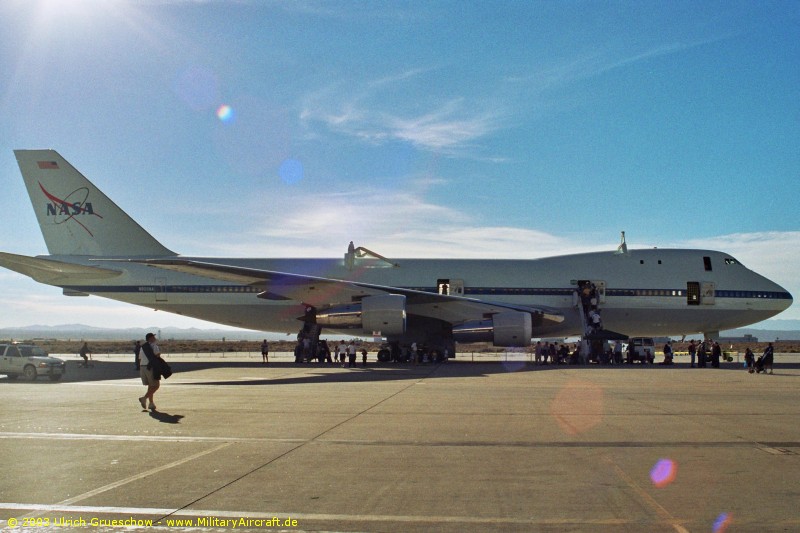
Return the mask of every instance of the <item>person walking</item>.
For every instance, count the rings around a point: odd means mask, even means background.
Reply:
[[[748,345],[746,349],[744,359],[745,357],[745,366],[749,373],[754,373],[755,357],[753,352]]]
[[[151,333],[147,333],[146,338],[146,342],[142,344],[139,357],[140,361],[140,375],[143,385],[148,387],[145,395],[139,398],[139,402],[143,409],[149,409],[151,411],[156,411],[156,407],[154,401],[154,395],[160,386],[160,375],[156,375],[156,357],[160,357],[160,351],[155,334]]]
[[[765,374],[768,368],[769,370],[769,374],[773,374],[773,369],[774,351],[773,344],[770,342],[767,347],[764,351],[762,358],[763,366],[763,370]]]
[[[266,339],[264,339],[261,345],[262,361],[263,364],[268,364],[269,345]]]
[[[89,362],[91,358],[91,351],[89,347],[87,342],[84,343],[79,352],[79,356],[83,358],[83,363],[79,364],[79,366],[84,366],[82,367],[86,368],[90,367]]]

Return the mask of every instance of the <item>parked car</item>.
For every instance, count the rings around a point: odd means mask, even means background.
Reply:
[[[32,381],[41,376],[46,376],[53,381],[60,380],[66,370],[66,364],[63,360],[49,356],[46,351],[36,345],[10,343],[8,344],[0,344],[0,374],[6,374],[9,380],[16,379],[19,375],[23,375],[28,379]]]
[[[635,360],[643,364],[653,364],[655,357],[655,344],[653,338],[633,337],[628,340],[628,345],[633,345],[633,354],[629,351],[627,346],[625,347],[626,359],[627,364],[632,364]]]

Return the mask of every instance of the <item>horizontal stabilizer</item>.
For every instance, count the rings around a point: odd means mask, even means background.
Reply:
[[[35,257],[31,257],[0,252],[0,266],[4,267],[30,277],[38,282],[51,285],[61,285],[113,278],[123,273],[116,270],[70,263]]]

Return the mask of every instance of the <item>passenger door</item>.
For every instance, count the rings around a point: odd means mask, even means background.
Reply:
[[[5,355],[6,350],[8,345],[0,345],[0,373],[4,374],[8,371],[9,363]]]
[[[460,296],[464,296],[464,281],[461,279],[437,279],[437,290],[438,294],[447,295]]]
[[[4,362],[6,366],[7,373],[20,374],[23,372],[24,361],[16,345],[9,345],[6,350],[4,358]]]

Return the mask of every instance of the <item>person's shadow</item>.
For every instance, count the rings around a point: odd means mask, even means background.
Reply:
[[[173,415],[153,410],[150,410],[149,416],[163,423],[174,424],[178,424],[183,417],[184,419],[184,415]]]

